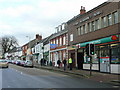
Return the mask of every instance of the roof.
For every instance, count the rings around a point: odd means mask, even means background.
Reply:
[[[55,33],[51,36],[50,40],[55,38],[59,36],[68,32],[68,30],[66,29],[64,30],[63,30],[57,33]]]
[[[78,15],[73,17],[73,18],[67,21],[67,23],[69,23],[85,15],[91,13],[96,10],[106,5],[107,4],[111,3],[109,2],[105,2],[96,7],[85,13],[81,15],[82,14],[78,14]]]

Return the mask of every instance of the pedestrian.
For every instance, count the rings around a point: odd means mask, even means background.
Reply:
[[[68,61],[70,70],[72,70],[72,58],[68,58],[70,59]]]
[[[64,72],[66,70],[67,62],[65,57],[63,61],[64,67]]]
[[[43,57],[41,60],[41,67],[43,64]]]
[[[60,68],[61,61],[59,60],[61,59],[58,59],[57,64],[58,64],[58,68]]]
[[[44,67],[46,64],[46,59],[44,59]]]

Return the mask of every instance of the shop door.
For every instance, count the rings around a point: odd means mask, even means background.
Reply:
[[[75,59],[75,53],[71,53],[71,57],[73,62],[72,66],[75,67],[75,62],[76,64]]]
[[[109,73],[110,71],[110,55],[109,57],[110,53],[109,55],[109,49],[103,49],[101,50],[100,51],[100,72],[105,72]]]
[[[77,63],[78,69],[83,69],[84,58],[84,54],[82,53],[77,53]]]

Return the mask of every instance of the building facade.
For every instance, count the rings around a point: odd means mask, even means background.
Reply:
[[[67,22],[68,26],[68,38],[69,42],[68,47],[69,57],[73,57],[71,58],[74,59],[74,64],[73,66],[78,68],[79,69],[85,69],[89,70],[90,68],[90,59],[86,54],[85,48],[86,44],[92,43],[95,44],[95,53],[92,57],[92,70],[96,70],[101,72],[114,73],[120,73],[119,69],[117,68],[120,68],[120,2],[106,2],[98,6],[87,12],[85,12],[85,8],[84,7],[80,8],[84,10],[84,13],[78,15],[73,18]]]
[[[0,38],[0,58],[2,58],[2,38]]]
[[[67,54],[68,54],[67,50],[67,46],[68,40],[67,42],[68,36],[67,32],[68,34],[67,25],[68,24],[64,23],[63,24],[58,26],[57,28],[56,26],[56,33],[54,34],[53,35],[50,39],[50,59],[55,67],[56,65],[57,67],[57,61],[58,59],[62,62],[63,59],[66,58],[67,58]],[[61,65],[62,67],[62,64]]]

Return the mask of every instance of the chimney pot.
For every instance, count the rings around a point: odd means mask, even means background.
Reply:
[[[41,40],[42,40],[42,36],[38,34],[36,34],[36,39]]]
[[[80,15],[84,14],[85,13],[86,13],[85,7],[81,6]]]

